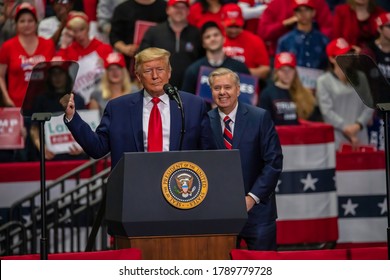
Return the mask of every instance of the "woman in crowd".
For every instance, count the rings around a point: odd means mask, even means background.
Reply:
[[[376,24],[375,20],[384,10],[376,5],[374,0],[347,0],[347,3],[339,5],[335,7],[333,22],[333,29],[332,34],[333,38],[343,38],[351,45],[362,47],[367,43],[375,39],[377,32]]]
[[[296,70],[296,56],[292,53],[286,52],[282,52],[276,55],[274,63],[274,83],[267,86],[261,94],[260,99],[260,106],[270,112],[275,125],[295,125],[299,124],[299,119],[318,121],[321,118],[316,106],[316,101],[314,95],[310,90],[303,87]]]
[[[344,144],[348,144],[355,148],[361,145],[367,145],[368,141],[367,124],[373,119],[373,109],[371,109],[364,104],[352,86],[351,86],[342,70],[335,60],[336,56],[345,54],[353,50],[351,45],[343,38],[339,38],[330,42],[326,49],[329,61],[331,65],[331,70],[326,72],[318,78],[316,95],[318,100],[319,107],[325,122],[329,123],[334,127],[335,135],[335,146],[337,150]]]
[[[55,51],[54,43],[50,40],[37,36],[37,26],[38,26],[36,10],[30,3],[22,3],[16,8],[15,15],[16,29],[17,35],[5,42],[0,49],[0,88],[2,92],[5,106],[17,107],[21,107],[25,96],[32,69],[37,63],[51,60]]]
[[[92,93],[91,98],[89,105],[89,109],[98,109],[102,115],[108,101],[115,98],[120,96],[131,92],[131,82],[130,78],[125,62],[123,55],[119,53],[113,52],[108,55],[104,62],[105,71],[101,81],[100,86],[97,90]]]
[[[2,44],[0,48],[0,90],[3,106],[10,107],[22,107],[23,102],[27,89],[33,67],[38,63],[51,60],[55,51],[55,47],[53,41],[42,38],[37,35],[37,31],[38,23],[36,10],[34,6],[26,2],[17,6],[15,10],[15,19],[16,35]],[[31,159],[31,144],[27,135],[30,125],[30,120],[25,117],[24,124],[25,129],[21,132],[25,139],[25,148],[20,150],[8,151],[10,161],[25,161]]]

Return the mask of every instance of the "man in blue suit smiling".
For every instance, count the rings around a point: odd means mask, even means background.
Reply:
[[[182,115],[177,103],[164,92],[164,87],[169,81],[171,74],[171,67],[169,62],[170,52],[157,48],[147,48],[135,56],[135,73],[137,78],[144,87],[141,91],[119,97],[110,101],[106,107],[100,123],[95,132],[92,131],[88,124],[84,122],[75,110],[73,94],[65,102],[65,122],[75,139],[90,157],[99,158],[111,152],[112,168],[116,165],[124,152],[167,151],[211,149],[215,148],[205,103],[201,98],[189,93],[180,92],[185,119],[185,131],[181,142],[182,128]]]
[[[246,194],[245,198],[248,214],[248,220],[238,237],[238,244],[241,239],[245,240],[249,250],[276,250],[276,223],[277,213],[275,195],[275,189],[282,170],[282,163],[283,157],[280,142],[272,120],[268,112],[260,108],[246,104],[238,102],[238,97],[240,93],[240,83],[238,75],[234,72],[225,68],[220,68],[213,71],[209,76],[209,83],[211,88],[213,99],[217,107],[209,112],[210,120],[216,144],[219,149],[239,149],[244,185]]]

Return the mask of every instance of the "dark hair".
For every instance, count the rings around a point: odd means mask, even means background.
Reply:
[[[16,14],[15,18],[15,22],[17,22],[21,15],[26,13],[30,13],[32,15],[36,22],[38,22],[36,15],[30,10],[27,8],[23,9],[22,9]]]
[[[368,2],[367,11],[371,14],[373,14],[374,13],[377,6],[377,3],[376,5],[375,0],[369,0]],[[349,6],[354,10],[356,10],[356,5],[354,1],[355,0],[348,0],[346,1]]]
[[[221,28],[221,26],[219,26],[216,22],[212,21],[207,21],[207,22],[203,24],[200,30],[201,37],[203,37],[203,34],[208,30],[206,29],[212,28],[216,28],[220,30],[222,34],[222,32],[223,32]]]
[[[47,88],[50,94],[63,94],[68,93],[72,91],[72,79],[68,72],[62,68],[58,66],[53,66],[55,67],[51,67],[48,71],[47,86]],[[57,92],[55,87],[53,85],[51,80],[52,78],[53,71],[57,69],[66,74],[67,79],[66,84],[66,88],[64,92]]]
[[[208,0],[198,0],[195,2],[199,2],[201,4],[202,8],[202,13],[204,13],[208,12],[210,6],[208,2],[206,1]],[[218,0],[218,2],[222,5],[226,3],[222,0]]]

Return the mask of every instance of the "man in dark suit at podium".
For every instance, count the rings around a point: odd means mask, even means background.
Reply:
[[[238,97],[240,93],[240,83],[238,75],[234,72],[225,68],[220,68],[213,71],[209,76],[209,81],[214,102],[218,107],[209,112],[210,120],[216,144],[219,149],[239,149],[246,196],[245,198],[248,214],[248,220],[238,237],[238,246],[241,239],[245,240],[249,250],[276,250],[276,220],[277,216],[275,194],[275,189],[282,170],[282,163],[283,157],[280,142],[272,120],[268,112],[260,108],[246,104],[238,102]]]
[[[143,86],[142,90],[134,93],[125,95],[111,100],[106,107],[100,123],[94,133],[87,123],[83,121],[75,110],[73,94],[64,102],[65,112],[64,121],[74,137],[88,155],[94,158],[101,158],[111,151],[112,167],[114,167],[125,152],[164,151],[175,151],[180,150],[180,141],[182,124],[181,113],[177,103],[169,98],[163,88],[169,81],[171,74],[171,67],[169,62],[170,52],[157,48],[148,48],[135,55],[135,73],[137,78]],[[185,92],[180,92],[185,118],[185,132],[182,143],[182,150],[215,149],[205,103],[201,98]]]

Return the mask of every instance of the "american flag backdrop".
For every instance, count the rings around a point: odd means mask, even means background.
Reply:
[[[278,126],[277,130],[282,146],[284,156],[283,171],[277,186],[276,195],[278,213],[277,228],[277,243],[281,245],[305,243],[317,243],[337,241],[338,237],[338,213],[337,196],[335,180],[336,156],[335,151],[333,127],[323,123],[305,123],[298,126]]]

